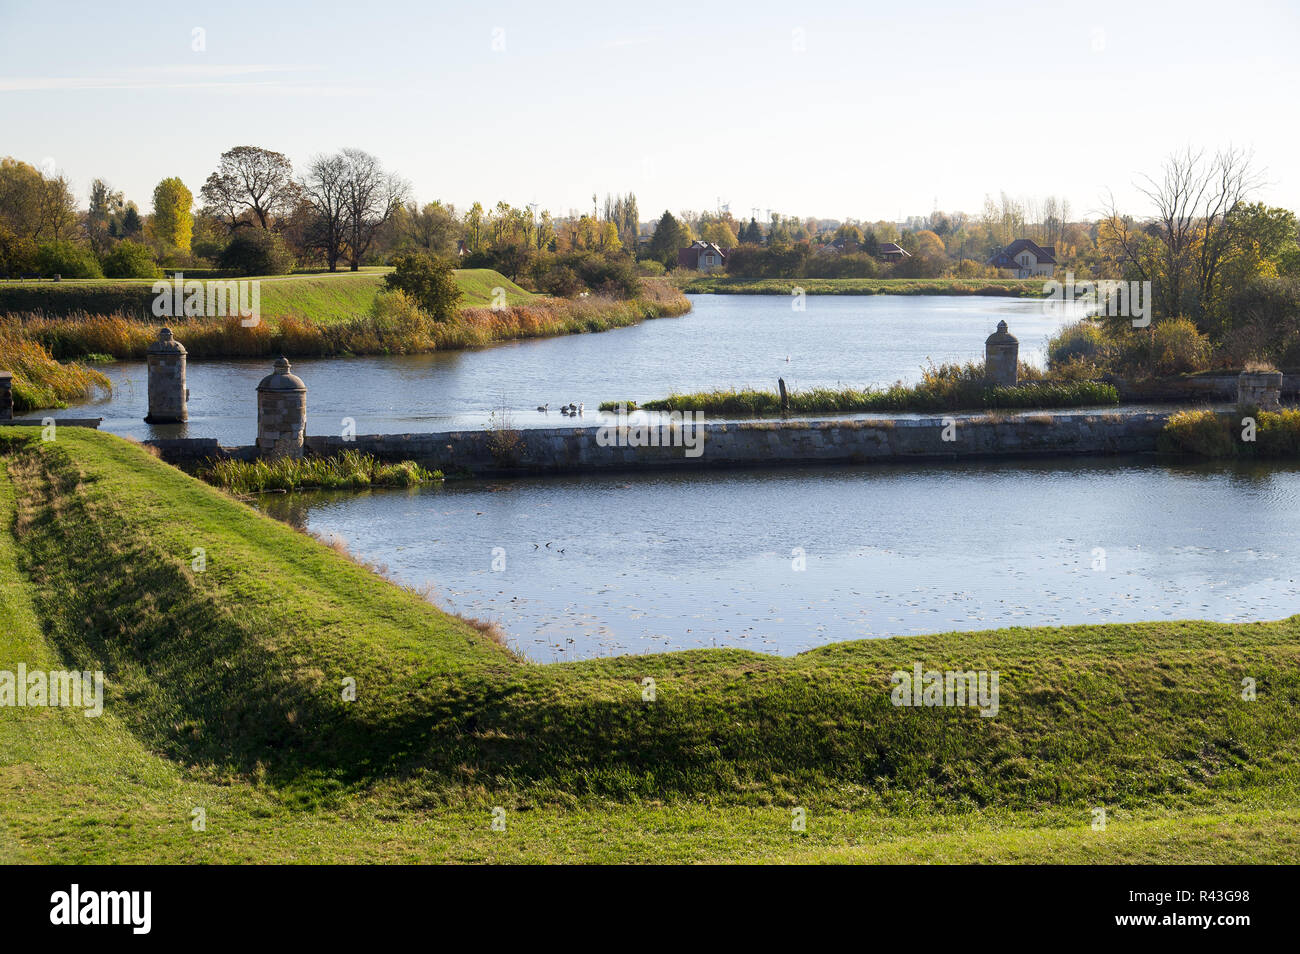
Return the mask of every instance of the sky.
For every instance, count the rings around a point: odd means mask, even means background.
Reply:
[[[558,213],[590,209],[592,194],[636,192],[642,219],[727,204],[738,218],[777,212],[825,218],[899,219],[940,209],[979,213],[986,195],[1064,196],[1078,219],[1096,215],[1110,191],[1134,215],[1151,211],[1135,185],[1176,149],[1249,148],[1264,179],[1258,199],[1300,210],[1300,55],[1300,3],[1256,0],[1007,4],[819,0],[815,3],[408,2],[33,3],[0,0],[0,153],[63,172],[84,201],[93,177],[103,177],[148,211],[156,182],[178,175],[196,194],[226,148],[253,144],[285,153],[300,170],[314,155],[350,146],[370,151],[411,183],[413,199],[539,205]]]

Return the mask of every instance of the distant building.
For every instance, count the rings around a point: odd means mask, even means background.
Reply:
[[[696,240],[687,248],[679,249],[677,266],[706,272],[716,270],[725,266],[728,251],[721,249],[717,244]]]
[[[841,237],[836,239],[830,243],[822,246],[818,250],[819,253],[833,254],[853,254],[857,253],[861,250],[859,245],[855,239]]]
[[[905,258],[911,257],[907,251],[895,243],[878,243],[876,254],[879,259],[886,262],[897,262],[901,261]]]
[[[1053,275],[1056,264],[1054,246],[1041,247],[1027,239],[1018,239],[991,257],[987,263],[1016,278],[1049,277]]]

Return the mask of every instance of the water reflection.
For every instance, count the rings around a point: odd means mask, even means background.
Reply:
[[[693,313],[599,334],[507,343],[489,348],[427,355],[294,360],[294,369],[309,386],[308,433],[339,433],[343,417],[355,419],[358,433],[394,433],[483,428],[504,398],[516,427],[550,427],[597,422],[594,411],[602,401],[644,400],[675,391],[695,391],[721,387],[774,387],[779,376],[791,387],[888,385],[898,380],[916,381],[925,363],[981,359],[984,339],[1004,317],[1020,339],[1023,359],[1040,362],[1047,337],[1066,319],[1062,311],[1044,314],[1043,303],[1018,299],[934,296],[809,297],[806,313],[794,313],[784,296],[695,296]],[[137,438],[188,436],[215,438],[226,444],[250,444],[255,436],[255,387],[269,370],[269,359],[208,361],[193,359],[188,365],[189,425],[146,426],[147,381],[144,363],[118,363],[102,368],[115,385],[112,399],[85,408],[105,417],[104,429]],[[538,405],[585,404],[588,413],[580,420],[535,410]]]
[[[1295,570],[1300,561],[1300,467],[1166,465],[1145,460],[986,462],[957,467],[906,465],[454,483],[414,491],[287,495],[266,498],[263,507],[300,527],[341,536],[352,550],[414,586],[430,585],[440,605],[498,622],[521,650],[540,660],[721,645],[787,654],[845,639],[1008,626],[1184,618],[1232,621],[1281,617],[1300,611]],[[506,550],[505,571],[491,569],[495,547]],[[806,553],[806,569],[796,569],[796,547]]]

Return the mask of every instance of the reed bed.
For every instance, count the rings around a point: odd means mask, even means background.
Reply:
[[[38,408],[65,407],[69,401],[84,401],[111,390],[111,383],[101,372],[77,363],[61,363],[39,342],[11,332],[7,326],[0,324],[0,368],[12,373],[14,410],[19,413]]]
[[[1163,453],[1210,458],[1300,458],[1300,409],[1286,409],[1276,412],[1248,409],[1235,413],[1221,414],[1209,409],[1181,411],[1171,416],[1158,438],[1158,447]]]
[[[219,460],[199,472],[199,476],[207,482],[238,495],[316,489],[362,489],[372,487],[408,487],[442,479],[441,471],[431,471],[414,462],[383,463],[373,456],[355,451],[346,451],[331,457],[280,458],[273,460]]]
[[[1065,382],[1033,379],[1012,387],[988,385],[981,375],[969,375],[963,370],[960,374],[928,373],[925,381],[913,386],[897,384],[885,389],[821,388],[789,391],[789,414],[849,412],[928,412],[985,409],[1049,408],[1118,405],[1120,396],[1113,385],[1089,381]],[[677,394],[643,403],[607,401],[599,405],[602,411],[617,410],[620,405],[656,411],[698,411],[725,416],[774,416],[783,413],[778,392],[753,389],[718,389],[694,394]]]

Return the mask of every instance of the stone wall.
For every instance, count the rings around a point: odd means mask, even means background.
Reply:
[[[353,449],[389,461],[413,460],[448,473],[491,475],[726,468],[799,464],[978,459],[1002,457],[1122,454],[1152,452],[1168,414],[1118,411],[1098,414],[1050,413],[828,421],[762,422],[701,425],[704,435],[700,456],[689,456],[682,446],[601,446],[597,427],[518,430],[518,444],[511,450],[486,430],[419,434],[360,435],[349,441],[335,436],[307,436],[304,449],[308,455],[326,456]],[[181,465],[215,457],[253,458],[256,447],[220,448],[215,441],[152,441],[166,459]]]
[[[1123,403],[1209,402],[1235,403],[1238,398],[1239,373],[1199,374],[1140,382],[1111,377],[1105,379],[1116,387]],[[1281,393],[1284,398],[1295,398],[1300,395],[1300,374],[1287,373],[1283,378]]]

